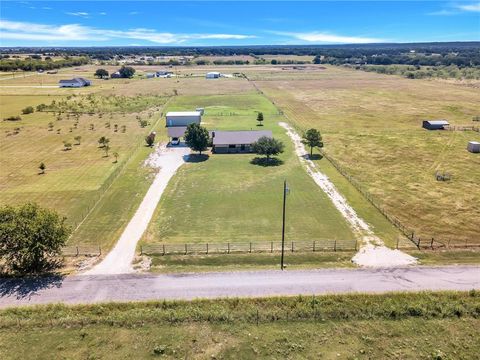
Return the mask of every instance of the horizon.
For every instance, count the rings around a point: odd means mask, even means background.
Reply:
[[[290,46],[398,44],[461,42],[480,42],[480,1],[467,1],[458,2],[438,1],[385,1],[293,2],[289,1],[273,2],[210,2],[204,1],[166,2],[146,1],[141,2],[125,1],[117,3],[109,1],[88,2],[72,1],[5,1],[1,2],[0,33],[0,47],[151,47]]]

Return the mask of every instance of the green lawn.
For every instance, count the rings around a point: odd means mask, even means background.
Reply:
[[[285,153],[278,157],[284,163],[279,166],[264,167],[251,164],[254,154],[211,154],[207,161],[185,164],[171,180],[157,208],[153,219],[143,239],[143,243],[177,243],[270,241],[279,240],[281,235],[282,197],[283,182],[286,178],[291,189],[287,202],[287,217],[286,236],[289,241],[325,239],[353,239],[354,235],[341,215],[326,196],[306,173],[293,151],[293,145],[277,122],[285,120],[279,115],[275,115],[276,109],[261,94],[244,94],[217,96],[212,103],[210,97],[178,97],[169,105],[168,109],[189,109],[205,105],[206,115],[202,121],[209,129],[271,129],[275,136],[285,143]],[[216,109],[216,104],[222,105],[224,113],[245,113],[238,116],[222,116],[215,111],[211,116],[208,103]],[[265,115],[265,126],[256,127],[256,109],[263,111]],[[234,107],[236,103],[240,103],[239,108]]]
[[[113,304],[78,306],[54,305],[0,310],[0,358],[5,359],[48,359],[57,358],[80,359],[129,359],[133,358],[192,359],[248,359],[257,358],[280,359],[378,359],[383,358],[414,359],[475,359],[480,351],[478,337],[480,300],[478,292],[466,293],[423,293],[372,295],[354,295],[250,299],[235,299]]]

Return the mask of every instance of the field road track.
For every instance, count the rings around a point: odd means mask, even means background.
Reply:
[[[467,291],[473,289],[480,289],[480,266],[418,267],[347,269],[333,269],[282,271],[278,270],[260,271],[172,274],[79,275],[62,278],[58,277],[27,279],[0,279],[0,308],[25,305],[53,303],[66,303],[70,304],[121,301],[138,301],[170,299],[185,300],[200,298],[276,296],[285,295],[300,295],[354,293],[379,293],[395,291],[451,290]]]

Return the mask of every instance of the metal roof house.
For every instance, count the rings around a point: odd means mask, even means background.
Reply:
[[[245,153],[252,152],[251,145],[262,137],[272,137],[272,132],[268,130],[255,131],[212,131],[212,142],[213,146],[212,151],[216,153]]]
[[[221,77],[221,73],[219,72],[210,72],[206,73],[206,79],[212,79],[219,78]]]
[[[424,120],[422,123],[422,127],[428,130],[444,130],[446,126],[447,126],[451,125],[445,120]]]
[[[90,81],[83,78],[73,78],[75,79],[64,80],[60,80],[59,83],[59,87],[79,87],[90,86],[91,84],[91,82]]]
[[[202,116],[200,111],[186,111],[184,112],[168,112],[166,115],[166,127],[172,127],[181,126],[185,127],[192,123],[201,124],[201,116]]]

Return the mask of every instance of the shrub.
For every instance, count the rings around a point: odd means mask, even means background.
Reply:
[[[18,121],[22,120],[20,116],[11,116],[6,118],[2,119],[5,121]]]
[[[34,112],[34,108],[31,106],[29,106],[23,109],[22,110],[22,114],[29,114]]]

